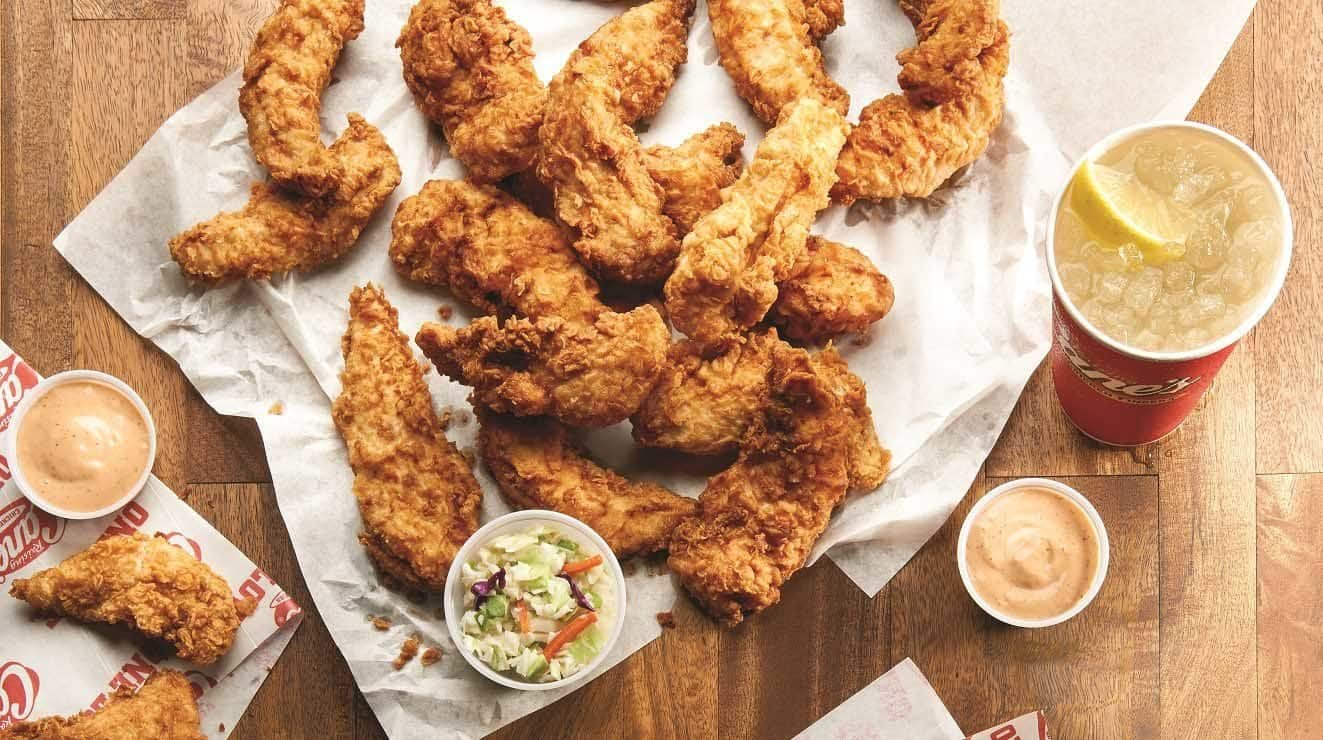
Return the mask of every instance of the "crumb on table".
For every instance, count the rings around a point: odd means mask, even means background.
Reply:
[[[284,405],[282,401],[277,401],[271,405],[268,410],[268,413],[272,415],[282,415],[284,410]]]
[[[415,634],[406,639],[401,646],[400,652],[393,664],[395,670],[400,670],[411,661],[419,652],[420,641],[418,635]]]
[[[373,616],[371,619],[372,626],[379,631],[386,631],[393,625],[389,618],[382,616]]]
[[[453,308],[447,305],[443,305],[439,307],[437,312],[439,317],[443,320],[449,320],[453,315]]]
[[[430,666],[440,661],[442,657],[442,651],[437,647],[433,646],[426,649],[421,656],[420,661],[424,667]]]
[[[669,611],[664,611],[656,614],[656,619],[659,625],[664,628],[671,629],[675,628],[676,625],[673,613]]]

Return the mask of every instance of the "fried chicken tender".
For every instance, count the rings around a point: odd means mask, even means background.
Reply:
[[[781,349],[773,354],[768,401],[742,442],[740,456],[733,466],[711,478],[699,499],[699,512],[683,521],[672,534],[668,564],[701,607],[719,620],[731,626],[779,601],[782,584],[801,567],[827,525],[832,510],[842,501],[849,484],[850,413],[803,350]]]
[[[775,125],[784,108],[801,98],[813,98],[844,116],[849,106],[849,94],[827,74],[817,41],[843,22],[843,4],[836,0],[709,0],[708,9],[720,62],[734,82],[739,95],[751,105],[759,118],[769,125]]]
[[[901,86],[913,102],[934,105],[974,93],[983,84],[984,72],[979,58],[983,51],[994,44],[999,33],[999,0],[934,0],[925,2],[921,10],[915,3],[908,9],[918,15],[915,25],[919,44],[898,54],[897,60],[903,65],[898,79]]]
[[[358,537],[379,569],[405,586],[426,591],[440,591],[457,550],[477,528],[482,494],[468,462],[446,437],[432,405],[432,397],[423,378],[424,368],[415,360],[406,336],[398,330],[398,313],[378,288],[371,284],[354,289],[350,296],[349,323],[341,344],[345,367],[341,375],[342,391],[332,405],[333,420],[346,445],[355,476],[354,491],[364,529]]]
[[[768,401],[768,376],[776,353],[792,349],[770,330],[741,336],[713,358],[706,358],[693,342],[681,342],[672,346],[665,371],[639,410],[631,417],[634,438],[641,446],[674,450],[695,454],[720,454],[735,450]],[[811,358],[816,371],[846,406],[850,445],[848,469],[851,490],[870,491],[877,488],[889,472],[890,453],[880,444],[867,402],[866,388],[835,349],[830,347]]]
[[[692,136],[677,147],[654,146],[644,150],[644,166],[663,191],[663,211],[675,224],[680,234],[687,234],[700,218],[721,205],[721,190],[735,182],[743,167],[741,150],[745,136],[731,123],[721,123]]]
[[[723,203],[701,219],[684,239],[682,251],[664,289],[666,311],[674,326],[707,350],[761,321],[778,296],[776,284],[788,277],[805,249],[810,225],[828,202],[828,192],[835,180],[834,166],[849,129],[842,115],[811,98],[803,98],[788,106],[779,124],[767,132],[746,172],[722,194]]]
[[[174,646],[179,658],[200,665],[210,665],[231,649],[242,620],[251,614],[256,605],[252,597],[237,602],[224,579],[183,549],[168,542],[164,537],[138,534],[108,536],[51,568],[12,583],[10,594],[45,613],[67,616],[81,621],[123,624],[149,637],[160,638]]]
[[[602,536],[618,557],[644,555],[665,549],[675,525],[696,511],[696,502],[653,483],[631,481],[593,462],[582,447],[573,440],[569,428],[549,418],[519,418],[480,411],[479,454],[508,502],[517,508],[542,508],[555,510],[585,522]]]
[[[17,723],[0,730],[0,740],[141,740],[148,737],[154,740],[203,740],[198,708],[191,683],[181,672],[166,669],[151,674],[135,694],[128,686],[121,685],[97,711],[64,717],[52,717]]]
[[[667,364],[655,386],[638,411],[631,417],[633,438],[642,446],[674,450],[695,454],[714,455],[734,451],[767,396],[767,377],[773,351],[785,346],[771,329],[739,336],[713,358],[705,358],[700,347],[691,341],[678,342],[669,349]]]
[[[649,174],[642,147],[631,125],[656,112],[675,79],[676,69],[686,58],[686,36],[695,0],[655,0],[629,10],[602,26],[580,45],[551,83],[545,119],[539,133],[542,151],[537,170],[539,178],[552,189],[558,219],[576,231],[575,250],[597,277],[634,285],[659,285],[670,271],[680,247],[675,225],[664,213],[664,191]]]
[[[590,325],[608,309],[600,300],[598,284],[580,264],[564,231],[556,223],[540,218],[513,197],[493,187],[462,181],[433,180],[425,184],[420,193],[402,201],[393,220],[390,256],[399,272],[412,280],[450,288],[455,295],[489,314],[508,312],[530,318],[557,316],[567,321]]]
[[[889,312],[894,302],[894,291],[888,278],[877,270],[867,257],[855,249],[817,236],[809,237],[806,251],[796,264],[789,278],[778,285],[778,296],[768,315],[770,320],[779,326],[785,336],[800,343],[822,344],[845,333],[862,332]]]
[[[481,317],[462,329],[426,322],[416,335],[416,342],[441,373],[474,389],[469,399],[475,405],[518,416],[548,415],[571,426],[602,427],[622,421],[639,408],[656,381],[663,364],[669,342],[669,331],[655,308],[646,304],[626,313],[605,312],[592,324],[578,324],[554,316],[534,319],[510,318],[502,324],[494,317]]]
[[[465,165],[469,177],[478,182],[494,182],[532,167],[539,151],[537,132],[542,123],[548,93],[534,73],[532,41],[527,31],[488,0],[420,0],[413,8],[396,44],[400,50],[405,80],[423,113],[442,128],[453,155]]]
[[[248,125],[248,138],[258,161],[268,169],[274,182],[309,196],[322,196],[337,190],[346,164],[321,143],[320,100],[345,43],[357,37],[364,27],[364,0],[284,0],[259,30],[243,71],[244,83],[240,91],[240,109]]]
[[[365,226],[402,179],[397,158],[379,131],[357,114],[349,114],[349,126],[331,148],[332,156],[345,166],[337,188],[332,194],[312,199],[286,191],[269,182],[254,185],[250,199],[241,211],[223,213],[173,237],[168,244],[171,255],[189,279],[209,283],[239,278],[266,278],[274,273],[310,270],[340,257],[352,247]]]
[[[892,94],[866,105],[837,162],[838,180],[831,194],[838,203],[849,204],[859,199],[878,200],[900,197],[927,197],[960,169],[981,156],[1002,119],[1004,100],[1003,80],[1009,64],[1009,30],[999,20],[991,44],[973,50],[973,61],[954,70],[940,83],[925,54],[903,52],[900,58],[910,60],[914,70],[908,78],[909,94]],[[940,12],[987,0],[959,0],[955,2],[910,3],[906,10],[927,12],[919,20],[920,30],[941,24]],[[941,104],[930,107],[915,98],[946,99]],[[977,48],[979,36],[974,34],[968,42]],[[935,33],[929,38],[943,38],[946,45],[952,41]]]

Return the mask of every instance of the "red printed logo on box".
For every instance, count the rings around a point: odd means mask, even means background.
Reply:
[[[20,663],[11,661],[0,666],[0,731],[14,723],[26,720],[31,714],[39,688],[39,676],[34,670]]]
[[[9,575],[25,567],[63,537],[65,531],[66,521],[35,508],[26,498],[19,498],[0,510],[0,583],[4,583]]]
[[[4,432],[8,427],[11,416],[27,390],[37,385],[39,378],[33,370],[19,359],[17,355],[12,353],[0,361],[0,432]],[[7,481],[12,477],[8,461],[0,454],[0,483]],[[6,349],[2,342],[0,342],[0,349]]]
[[[167,542],[188,552],[197,560],[202,561],[202,553],[200,545],[194,540],[177,531],[160,534]]]

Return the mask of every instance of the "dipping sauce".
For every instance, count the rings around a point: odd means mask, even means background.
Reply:
[[[78,381],[57,385],[40,397],[24,416],[18,430],[16,450],[19,464],[30,487],[51,504],[71,512],[92,512],[113,504],[123,497],[138,480],[146,467],[150,451],[150,442],[147,424],[134,404],[114,387],[93,381]]]
[[[1001,494],[979,513],[970,530],[966,555],[969,575],[976,591],[992,607],[1010,617],[1028,620],[1048,619],[1064,613],[1084,598],[1092,584],[1098,569],[1099,549],[1097,533],[1085,512],[1071,500],[1056,491],[1040,487],[1024,487]]]

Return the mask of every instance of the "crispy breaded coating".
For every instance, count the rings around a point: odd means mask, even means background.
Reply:
[[[356,114],[349,114],[349,126],[331,148],[332,155],[345,166],[335,193],[315,199],[300,196],[268,183],[254,184],[249,202],[240,211],[223,213],[173,237],[168,244],[171,255],[189,279],[209,283],[239,278],[265,278],[275,273],[310,270],[340,257],[352,247],[365,226],[402,179],[397,158],[378,130]]]
[[[412,280],[447,287],[458,297],[492,315],[510,311],[528,318],[559,316],[567,321],[591,324],[608,308],[600,301],[598,284],[580,264],[564,231],[555,223],[539,217],[513,197],[493,187],[462,181],[433,180],[425,184],[420,193],[402,201],[393,220],[390,256],[399,272]]]
[[[851,491],[871,491],[880,486],[890,472],[891,452],[880,444],[867,400],[867,390],[862,380],[850,370],[847,363],[834,347],[829,347],[813,356],[814,369],[842,402],[847,414],[845,421],[849,446],[847,465]]]
[[[345,366],[340,377],[343,389],[332,405],[333,420],[346,445],[354,477],[354,493],[364,528],[358,537],[379,569],[405,586],[426,591],[440,591],[457,550],[477,528],[482,494],[468,461],[445,436],[423,376],[425,370],[414,357],[406,336],[398,330],[398,313],[378,288],[371,284],[354,289],[350,296],[349,324],[341,343]]]
[[[660,185],[664,194],[663,211],[675,224],[680,234],[687,234],[701,217],[721,204],[721,190],[734,183],[741,173],[743,165],[741,150],[745,136],[732,124],[720,123],[690,137],[677,147],[654,146],[644,150],[644,164],[652,178]]]
[[[669,343],[669,331],[654,307],[646,305],[625,313],[605,312],[592,324],[578,324],[554,316],[535,319],[511,318],[502,324],[494,317],[481,317],[462,329],[426,322],[416,335],[416,342],[441,373],[474,389],[469,400],[475,405],[518,416],[547,415],[572,426],[601,427],[620,422],[637,410],[657,380]]]
[[[900,197],[926,197],[948,180],[956,171],[978,158],[986,150],[993,131],[1001,124],[1004,102],[1003,80],[1009,63],[1009,33],[1004,23],[998,22],[996,35],[990,45],[978,51],[975,61],[980,73],[972,76],[966,71],[955,73],[951,80],[963,80],[947,85],[933,84],[921,85],[919,78],[909,81],[915,96],[944,97],[954,90],[962,91],[939,105],[930,107],[902,94],[889,95],[866,105],[837,162],[838,181],[832,191],[833,200],[847,205],[859,199],[878,200]],[[924,7],[930,11],[948,7],[948,3],[934,2]],[[922,28],[930,16],[923,16],[919,22]]]
[[[708,9],[720,62],[734,82],[739,95],[751,105],[759,118],[769,125],[775,126],[784,108],[802,98],[812,98],[843,115],[849,110],[849,94],[827,74],[817,42],[843,21],[843,7],[838,0],[709,0]]]
[[[674,326],[707,350],[761,321],[777,297],[776,283],[786,279],[805,249],[810,225],[828,202],[827,193],[835,180],[835,161],[848,132],[848,125],[840,114],[809,97],[789,105],[778,126],[769,130],[744,174],[723,193],[723,204],[703,217],[684,240],[682,251],[664,289],[666,311]]]
[[[158,670],[146,679],[136,693],[127,686],[121,685],[98,710],[64,717],[52,717],[16,723],[0,731],[0,740],[169,740],[203,740],[199,712],[192,685],[186,677],[177,670]]]
[[[237,603],[229,585],[215,571],[163,537],[136,534],[108,536],[51,568],[12,583],[10,594],[45,613],[67,616],[82,621],[125,625],[149,637],[160,638],[173,645],[179,658],[199,665],[210,665],[231,649],[242,620],[252,613],[256,605],[251,597]]]
[[[346,164],[321,142],[320,99],[345,43],[357,37],[364,27],[364,0],[283,0],[259,30],[243,71],[244,84],[240,91],[240,109],[248,125],[248,139],[258,161],[266,167],[276,183],[309,196],[322,196],[337,190]]]
[[[668,564],[700,606],[717,619],[731,626],[779,601],[781,587],[803,564],[848,489],[849,412],[803,350],[781,349],[773,354],[768,400],[742,442],[740,456],[733,466],[711,478],[699,498],[699,512],[682,522],[672,534]]]
[[[480,411],[479,453],[508,503],[517,508],[551,509],[584,521],[604,538],[618,558],[643,555],[665,549],[672,531],[680,520],[696,511],[696,502],[655,484],[630,480],[593,462],[582,447],[573,440],[569,428],[549,418],[521,418]]]
[[[901,87],[914,102],[932,105],[940,104],[975,92],[984,82],[984,70],[979,58],[983,51],[994,44],[999,33],[999,0],[934,0],[925,6],[916,27],[917,45],[901,52],[896,59],[903,65],[898,79]]]
[[[579,46],[551,83],[545,120],[539,134],[542,150],[537,176],[552,189],[558,219],[576,231],[575,250],[597,277],[627,284],[655,285],[663,281],[672,268],[679,246],[675,224],[664,214],[664,192],[647,171],[643,149],[632,126],[637,120],[655,113],[674,81],[677,67],[685,60],[687,29],[695,0],[655,0],[631,9],[602,26]]]
[[[538,137],[548,93],[534,73],[532,40],[526,30],[508,18],[504,10],[485,0],[418,0],[395,45],[400,49],[405,80],[422,112],[442,128],[453,155],[467,167],[468,177],[478,182],[494,182],[533,166],[539,149]]]
[[[712,358],[705,358],[697,345],[691,341],[677,342],[669,351],[667,364],[654,388],[638,411],[631,417],[633,438],[642,446],[675,450],[695,454],[718,454],[734,451],[767,395],[767,377],[773,351],[783,344],[771,329],[740,336]]]
[[[813,344],[823,344],[843,334],[862,332],[889,312],[894,302],[894,291],[889,279],[878,270],[867,257],[855,249],[817,236],[809,237],[806,250],[787,279],[778,284],[778,296],[768,315],[786,337],[795,341]]]

